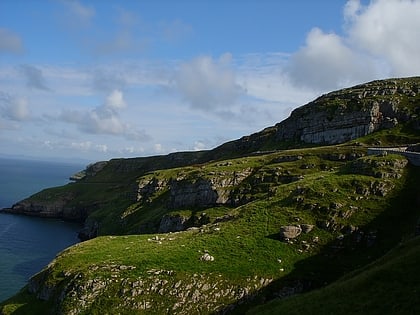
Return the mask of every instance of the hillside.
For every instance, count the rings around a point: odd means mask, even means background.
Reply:
[[[327,94],[295,110],[288,119],[274,126],[209,151],[176,153],[165,156],[112,160],[91,165],[71,184],[42,191],[5,210],[14,213],[85,221],[85,227],[79,235],[86,241],[64,251],[40,273],[34,276],[20,294],[0,305],[4,314],[69,314],[160,314],[164,313],[183,314],[242,313],[256,305],[277,297],[283,297],[325,286],[357,268],[365,266],[386,253],[400,242],[413,236],[420,213],[420,170],[399,154],[367,156],[367,148],[371,145],[399,146],[420,142],[420,77],[372,82]]]
[[[418,264],[420,260],[420,238],[416,237],[399,245],[388,253],[373,263],[355,271],[325,288],[313,291],[309,293],[281,300],[276,300],[266,305],[258,307],[247,313],[263,315],[274,314],[365,314],[373,315],[379,314],[420,314],[420,305],[418,304],[420,275],[418,271]]]

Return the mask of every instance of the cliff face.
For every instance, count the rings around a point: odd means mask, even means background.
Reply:
[[[314,144],[338,144],[361,137],[382,129],[389,129],[401,124],[409,122],[413,128],[420,129],[420,109],[418,105],[420,101],[420,77],[413,78],[375,81],[350,88],[328,93],[305,105],[294,110],[288,118],[272,127],[267,128],[262,131],[225,144],[215,150],[221,150],[229,148],[249,152],[256,151],[266,147],[270,149],[282,142],[293,143],[300,142]]]
[[[4,212],[33,216],[49,218],[58,218],[62,219],[80,221],[86,219],[86,212],[68,204],[74,199],[74,195],[70,193],[65,193],[58,196],[50,195],[40,199],[27,198],[15,204],[10,208],[3,209]]]
[[[170,195],[167,204],[168,209],[176,209],[186,207],[201,207],[226,204],[234,204],[232,197],[231,190],[238,185],[251,174],[252,168],[245,168],[238,171],[207,172],[204,170],[190,174],[182,174],[176,178],[167,180],[155,178],[143,178],[139,180],[137,201],[146,202],[155,195],[163,191],[168,190]]]
[[[309,143],[317,143],[334,144],[344,142],[364,136],[378,130],[392,128],[400,123],[404,123],[410,120],[418,120],[419,108],[412,109],[408,105],[409,100],[413,101],[417,99],[420,91],[420,81],[417,77],[410,80],[398,80],[376,81],[351,88],[330,93],[321,97],[310,103],[293,111],[290,117],[283,122],[276,125],[276,137],[278,141],[297,139]]]

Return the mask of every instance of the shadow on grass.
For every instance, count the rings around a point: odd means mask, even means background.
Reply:
[[[53,312],[54,307],[51,302],[43,301],[36,298],[35,295],[28,293],[26,287],[21,290],[21,293],[7,300],[0,304],[0,314],[26,315],[30,314],[35,315],[43,315],[54,314],[54,310]]]
[[[244,314],[247,310],[277,298],[283,298],[322,287],[335,281],[346,274],[369,263],[382,256],[397,245],[403,240],[413,236],[420,216],[420,167],[409,166],[409,170],[406,181],[399,193],[390,200],[389,205],[385,210],[368,224],[359,228],[359,231],[364,231],[363,237],[356,240],[357,235],[350,234],[343,239],[333,241],[325,245],[318,254],[296,263],[292,272],[286,276],[274,281],[252,296],[246,296],[235,304],[226,307],[214,314]],[[270,234],[268,238],[281,241],[279,234]],[[374,231],[374,234],[368,233]]]

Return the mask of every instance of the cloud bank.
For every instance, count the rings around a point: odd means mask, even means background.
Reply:
[[[237,98],[243,91],[241,87],[236,81],[235,73],[231,67],[231,62],[232,56],[227,53],[215,60],[211,57],[207,56],[203,56],[196,58],[189,62],[185,62],[180,65],[175,77],[175,86],[184,99],[192,108],[207,111],[211,111],[228,107],[234,105]]]
[[[107,97],[105,101],[102,105],[98,106],[91,110],[63,110],[59,117],[60,120],[77,126],[79,130],[85,133],[99,135],[108,135],[121,136],[129,140],[144,141],[149,141],[150,137],[147,133],[136,129],[121,119],[120,114],[121,110],[126,107],[123,94],[120,90],[113,90]]]
[[[372,1],[367,5],[362,5],[359,0],[349,0],[343,10],[343,26],[345,30],[344,36],[332,32],[327,33],[315,27],[307,35],[305,45],[292,55],[287,70],[291,80],[295,83],[319,90],[334,89],[368,80],[393,76],[408,76],[420,73],[420,59],[418,55],[420,48],[420,41],[417,40],[420,27],[420,1],[404,0],[378,0]]]

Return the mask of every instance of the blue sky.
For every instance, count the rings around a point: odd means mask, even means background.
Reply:
[[[410,0],[341,1],[209,0],[152,1],[72,0],[0,0],[0,155],[18,155],[43,159],[79,159],[93,161],[121,157],[143,156],[190,150],[210,149],[222,143],[260,130],[286,118],[293,109],[328,91],[375,79],[420,75],[420,37],[420,1]]]

